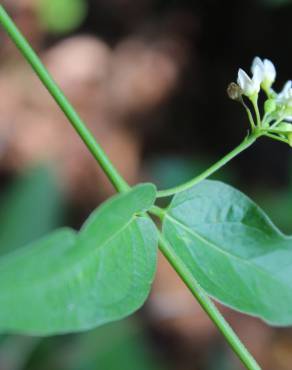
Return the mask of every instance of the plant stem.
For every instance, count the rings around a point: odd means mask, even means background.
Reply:
[[[279,136],[275,135],[271,133],[266,133],[263,135],[273,139],[284,143],[289,144],[288,140]]]
[[[251,127],[251,128],[253,132],[256,128],[256,127],[251,111],[245,103],[243,99],[241,97],[241,103],[245,109],[247,113]]]
[[[54,81],[28,42],[21,33],[3,7],[0,4],[0,22],[7,33],[13,41],[27,61],[31,66],[66,116],[94,157],[98,162],[106,173],[111,182],[117,191],[123,192],[128,190],[129,186],[118,172],[95,139],[93,135],[83,122],[80,117],[65,96],[61,90]]]
[[[285,116],[284,115],[282,116],[277,120],[270,126],[270,129],[273,129],[274,128],[278,125],[284,120]]]
[[[239,339],[233,330],[213,303],[182,261],[177,255],[166,239],[160,233],[159,243],[159,247],[161,251],[187,286],[199,303],[203,309],[226,339],[230,346],[248,370],[261,370],[260,367],[241,341]]]
[[[250,98],[251,101],[255,111],[256,115],[257,126],[260,127],[262,123],[260,114],[258,106],[258,94],[256,94]]]
[[[220,160],[214,164],[205,171],[196,177],[189,181],[185,183],[175,187],[166,190],[158,191],[157,197],[165,197],[170,196],[188,189],[192,187],[208,177],[214,173],[235,157],[240,153],[252,145],[260,135],[257,131],[249,136],[238,146],[230,152]]]
[[[167,211],[155,205],[153,205],[148,211],[149,213],[154,215],[158,217],[161,221],[164,217],[166,212]]]

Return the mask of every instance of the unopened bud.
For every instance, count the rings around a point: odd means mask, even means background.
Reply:
[[[239,85],[235,84],[237,83],[231,82],[233,83],[230,83],[227,89],[227,93],[230,99],[241,102],[242,100],[242,90]]]
[[[264,109],[265,113],[272,113],[277,109],[277,105],[274,99],[269,99],[265,101],[264,105]]]

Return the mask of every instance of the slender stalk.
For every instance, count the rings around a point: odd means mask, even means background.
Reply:
[[[93,135],[81,119],[73,107],[69,102],[61,90],[50,75],[28,42],[18,29],[1,4],[0,6],[0,22],[7,33],[13,41],[27,61],[31,66],[66,116],[94,157],[98,162],[106,173],[111,182],[117,191],[127,191],[129,187],[126,182],[118,172],[95,139]]]
[[[154,215],[158,217],[161,221],[164,217],[166,212],[167,211],[155,205],[153,205],[148,211],[149,213]]]
[[[230,346],[248,370],[261,370],[260,367],[241,341],[239,339],[233,330],[213,303],[182,261],[177,255],[166,239],[160,233],[159,243],[159,247],[161,251],[187,286],[199,303],[203,309],[226,339]]]
[[[284,143],[289,144],[288,140],[279,136],[275,135],[271,133],[266,133],[263,135],[273,139]]]
[[[241,103],[245,109],[248,116],[249,121],[251,126],[252,131],[253,131],[257,128],[256,127],[251,111],[245,103],[243,99],[241,97]]]
[[[250,98],[251,101],[255,111],[256,115],[257,126],[260,127],[261,127],[262,122],[258,106],[258,94],[256,94]]]
[[[275,121],[270,127],[270,129],[272,129],[276,127],[278,125],[284,120],[285,116],[284,115],[282,116]]]
[[[254,120],[251,112],[249,108],[245,105],[245,109],[247,113],[251,127],[253,131],[255,130],[256,126],[254,122]]]
[[[196,177],[189,181],[185,183],[175,187],[166,190],[158,191],[158,197],[165,197],[170,196],[188,189],[192,187],[208,177],[214,173],[226,164],[240,153],[252,145],[260,135],[259,133],[255,132],[248,137],[238,146],[217,162],[210,167],[205,171]]]

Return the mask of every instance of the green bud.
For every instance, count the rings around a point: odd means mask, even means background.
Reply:
[[[264,109],[265,113],[272,113],[277,109],[277,105],[274,99],[269,99],[265,101],[264,105]]]

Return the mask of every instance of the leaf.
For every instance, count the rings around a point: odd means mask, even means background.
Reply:
[[[162,367],[151,351],[151,347],[147,337],[147,331],[135,320],[124,320],[107,326],[81,335],[75,343],[75,348],[71,348],[75,354],[79,352],[79,357],[71,356],[71,364],[66,368],[72,370],[86,370],[101,369],[112,370],[116,369],[133,370],[162,370]]]
[[[143,321],[130,318],[109,324],[87,332],[72,336],[68,339],[67,337],[47,338],[43,340],[26,363],[25,369],[34,370],[98,370],[114,370],[118,369],[125,370],[162,370],[160,363],[156,358],[151,350],[147,331],[143,325]],[[19,345],[11,348],[10,353],[16,356]],[[2,360],[0,356],[0,364]]]
[[[292,325],[292,237],[285,236],[276,228],[262,210],[247,197],[237,190],[223,183],[215,181],[205,181],[192,188],[175,196],[166,214],[163,224],[163,233],[174,249],[177,255],[185,264],[189,270],[207,292],[216,299],[233,308],[259,317],[272,324],[281,325]]]
[[[0,331],[19,332],[44,335],[84,330],[127,316],[141,306],[147,297],[154,276],[156,265],[157,231],[155,226],[149,218],[139,214],[150,208],[155,200],[156,192],[153,184],[138,185],[127,193],[113,197],[93,213],[78,234],[70,229],[60,230],[30,246],[22,248],[0,259]]]
[[[45,30],[50,32],[54,34],[61,34],[70,32],[74,30],[80,26],[84,20],[87,14],[87,4],[85,0],[39,0],[36,9],[40,24]]]
[[[1,196],[0,219],[0,255],[4,254],[26,244],[30,243],[34,240],[40,238],[60,225],[62,214],[63,205],[62,196],[58,188],[56,180],[51,172],[45,168],[37,168],[29,171],[14,182],[10,189]]]

